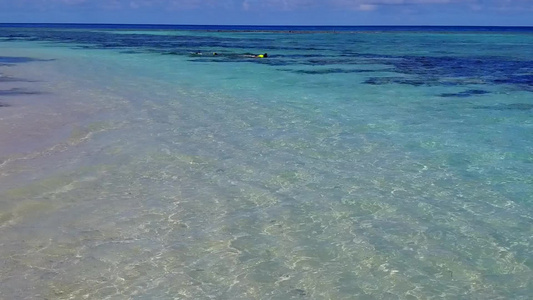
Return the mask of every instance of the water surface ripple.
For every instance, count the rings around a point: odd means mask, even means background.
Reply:
[[[3,25],[0,31],[0,227],[0,299],[527,299],[533,294],[533,118],[533,35],[530,28],[202,28],[84,25],[34,26]],[[270,57],[258,60],[247,55],[267,52]]]

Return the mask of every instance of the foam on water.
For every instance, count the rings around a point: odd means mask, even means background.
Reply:
[[[47,101],[63,125],[51,125],[56,139],[1,158],[0,213],[0,295],[7,298],[112,299],[431,299],[526,299],[531,295],[533,274],[532,224],[533,156],[530,50],[533,46],[531,34],[406,33],[348,34],[261,32],[175,32],[180,38],[162,45],[162,32],[73,31],[17,30],[1,45],[0,56],[37,58],[46,60],[23,62],[0,69],[2,73],[39,82],[29,86],[50,97],[36,96],[34,101],[18,102],[19,96],[0,95],[0,102],[9,101],[10,107],[0,107],[3,114],[10,108],[37,109],[38,101]],[[239,54],[269,51],[268,60],[246,59]],[[195,57],[188,50],[206,53]],[[34,125],[34,132],[48,131]],[[45,43],[26,40],[33,37]],[[219,57],[208,55],[217,50]]]

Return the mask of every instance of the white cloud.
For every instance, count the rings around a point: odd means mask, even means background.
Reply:
[[[296,10],[310,8],[314,7],[329,8],[347,9],[363,11],[372,11],[384,6],[421,5],[434,5],[439,4],[443,5],[450,4],[458,4],[477,3],[482,0],[241,0],[241,7],[245,10],[259,9],[280,10]],[[520,0],[509,0],[512,1],[522,1]]]
[[[377,9],[378,6],[373,4],[361,4],[358,6],[358,10],[365,11],[371,11]]]
[[[402,6],[410,5],[408,6],[416,5],[423,6],[421,5],[454,4],[464,4],[469,3],[478,2],[478,0],[329,0],[330,4],[336,7],[356,10],[367,11],[374,10],[380,7],[389,6]]]
[[[250,9],[250,4],[248,0],[244,0],[242,3],[242,6],[243,10],[247,11],[248,10]]]
[[[86,0],[58,0],[58,2],[60,2],[64,3],[68,5],[75,5],[80,4],[88,1]]]
[[[241,10],[292,11],[318,7],[322,9],[347,9],[361,11],[371,11],[386,7],[432,7],[459,6],[473,10],[504,10],[508,11],[533,10],[533,0],[217,0],[94,0],[0,0],[0,8],[18,7],[27,9],[38,8],[59,8],[64,5],[72,8],[78,6],[101,8],[130,9],[138,9],[147,8],[180,10],[210,8]]]

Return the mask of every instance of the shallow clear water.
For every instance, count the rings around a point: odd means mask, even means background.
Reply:
[[[95,27],[91,28],[1,28],[0,37],[0,118],[14,140],[0,145],[0,298],[17,299],[354,299],[528,299],[533,291],[533,153],[533,33],[524,29],[507,32],[450,30],[407,31],[370,29],[323,31],[225,31]],[[247,58],[245,54],[269,52],[268,59]]]

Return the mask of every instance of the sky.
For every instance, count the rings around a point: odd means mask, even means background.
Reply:
[[[533,26],[533,0],[217,0],[0,0],[0,23],[109,23],[132,24],[183,24],[216,25],[463,25],[486,26]]]

